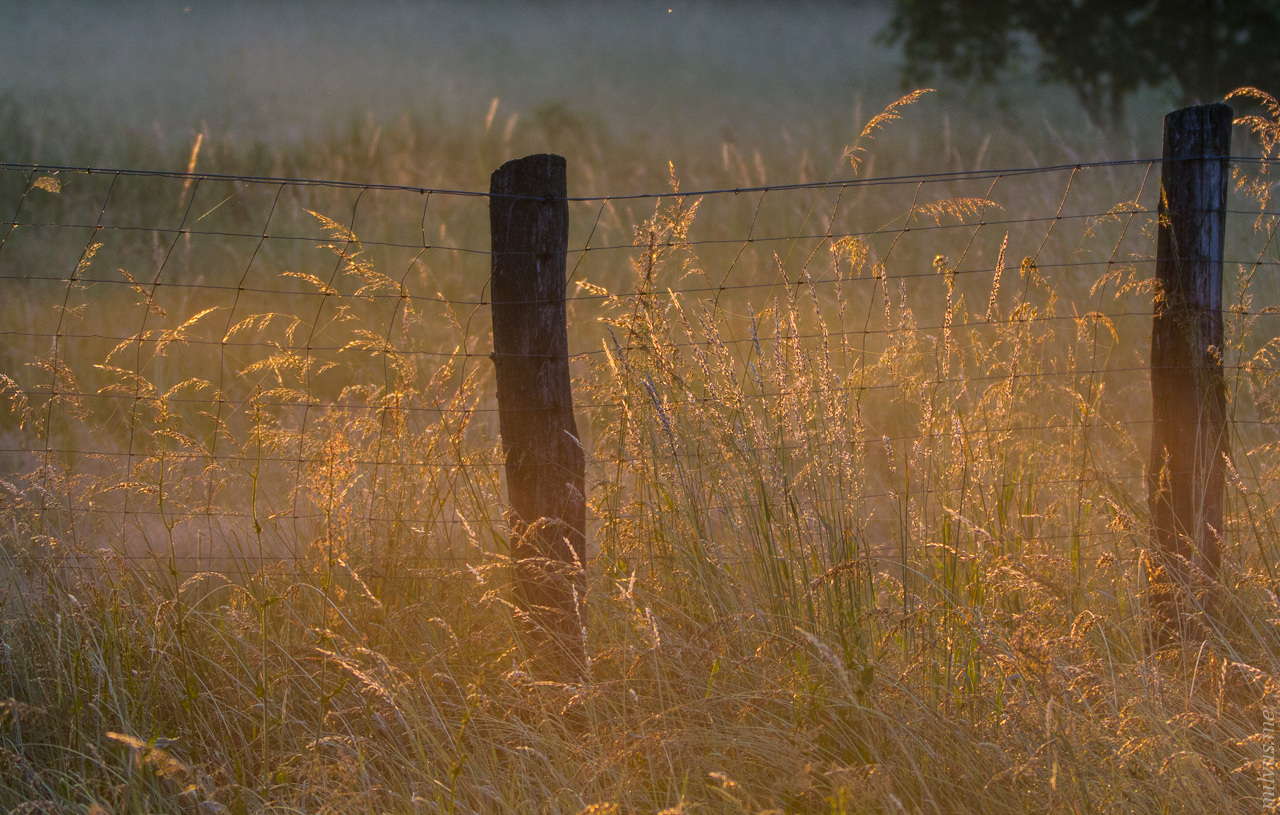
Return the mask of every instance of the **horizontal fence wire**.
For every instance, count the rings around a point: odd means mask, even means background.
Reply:
[[[1148,373],[1160,159],[571,198],[566,296],[576,404],[587,463],[592,551],[615,558],[639,541],[650,564],[688,563],[687,536],[725,563],[760,559],[750,542],[781,535],[812,556],[810,540],[852,540],[886,564],[901,563],[906,542],[949,528],[944,547],[1036,538],[1097,556],[1138,520],[1151,418]],[[4,500],[40,562],[70,566],[102,548],[121,561],[246,577],[273,563],[304,570],[339,559],[357,574],[394,584],[435,565],[501,563],[507,535],[497,409],[493,399],[487,193],[319,180],[0,163],[0,278],[5,280],[0,440]],[[1273,386],[1280,315],[1274,212],[1237,191],[1229,200],[1222,366],[1232,394],[1236,500],[1246,506],[1277,462]],[[1270,161],[1233,157],[1238,173],[1266,173]],[[1048,506],[1051,513],[1018,512],[1018,504]]]

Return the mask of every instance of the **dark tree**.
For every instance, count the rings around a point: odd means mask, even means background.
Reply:
[[[1280,0],[895,0],[893,17],[881,35],[883,41],[904,46],[904,82],[915,87],[939,75],[992,83],[1003,73],[1031,69],[1042,83],[1065,83],[1073,89],[1093,122],[1114,127],[1122,122],[1126,96],[1139,88],[1169,86],[1183,105],[1211,102],[1246,84],[1273,91],[1280,79]]]

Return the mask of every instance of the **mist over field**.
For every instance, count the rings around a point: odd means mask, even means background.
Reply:
[[[889,5],[879,2],[538,2],[284,2],[267,3],[5,3],[0,42],[0,113],[23,123],[29,144],[0,144],[5,160],[140,167],[185,153],[197,132],[227,147],[227,156],[206,156],[211,171],[244,172],[248,151],[293,151],[358,132],[403,129],[481,134],[493,100],[499,100],[491,126],[522,138],[529,149],[570,153],[591,142],[607,152],[604,162],[686,165],[718,157],[724,143],[733,143],[748,156],[760,152],[777,180],[792,179],[806,150],[825,173],[868,118],[903,93],[900,48],[875,41],[889,19]],[[942,170],[955,160],[972,165],[984,140],[993,135],[996,149],[982,154],[987,167],[1105,152],[1109,158],[1150,151],[1159,133],[1160,93],[1138,99],[1129,133],[1099,138],[1066,88],[1037,85],[1026,75],[1006,78],[997,90],[950,81],[935,83],[943,92],[917,113],[922,131],[942,134],[947,144],[901,133],[915,172]],[[406,171],[476,189],[488,179],[478,168],[451,166],[441,176],[438,157],[424,152]]]
[[[325,137],[367,117],[384,126],[408,115],[430,126],[478,125],[494,98],[501,99],[500,118],[550,108],[628,138],[714,143],[727,133],[776,136],[787,125],[804,129],[837,121],[851,125],[854,105],[878,109],[897,92],[892,53],[868,42],[886,18],[882,8],[837,4],[577,2],[523,3],[129,3],[105,5],[54,2],[46,4],[6,4],[0,90],[35,119],[48,118],[77,129],[96,127],[107,144],[126,134],[183,142],[200,129],[274,147]]]

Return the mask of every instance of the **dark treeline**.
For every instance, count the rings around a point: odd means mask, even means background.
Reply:
[[[1031,70],[1040,82],[1070,85],[1094,123],[1114,128],[1123,122],[1126,97],[1143,87],[1169,90],[1179,105],[1213,102],[1240,85],[1274,89],[1280,76],[1280,0],[895,0],[892,19],[880,36],[883,42],[903,45],[905,60],[903,83],[914,87],[938,77],[992,83],[1005,74]]]

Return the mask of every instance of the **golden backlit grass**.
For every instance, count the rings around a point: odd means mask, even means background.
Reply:
[[[367,235],[397,228],[363,210],[291,201],[286,223],[317,238],[257,261],[229,251],[225,270],[200,239],[178,277],[182,237],[158,240],[161,281],[233,281],[223,289],[118,282],[61,286],[58,333],[34,322],[29,347],[8,350],[9,458],[0,535],[0,807],[21,812],[829,812],[833,813],[1260,812],[1267,705],[1277,704],[1276,479],[1273,266],[1233,265],[1227,351],[1235,428],[1220,614],[1205,641],[1161,647],[1149,640],[1144,610],[1146,378],[1141,318],[1150,311],[1151,184],[1138,174],[1050,177],[1033,197],[1008,196],[1002,183],[905,195],[873,187],[858,216],[914,228],[875,235],[827,195],[652,200],[621,249],[571,259],[578,404],[590,463],[589,669],[581,680],[536,675],[510,614],[500,461],[487,352],[487,313],[476,294],[488,258],[380,248]],[[729,248],[697,242],[699,225],[730,205],[746,225]],[[108,244],[68,266],[105,282],[110,254],[137,266],[137,244]],[[1092,205],[1115,189],[1087,192],[1082,219],[1061,218],[1071,194],[1098,178],[1121,182],[1123,205]],[[63,177],[20,193],[50,208],[81,178]],[[1242,247],[1274,264],[1272,215]],[[631,226],[620,206],[580,205],[617,233]],[[817,236],[755,245],[756,230]],[[1277,129],[1274,102],[1254,124],[1266,139]],[[208,216],[255,223],[259,209]],[[986,222],[1043,213],[1032,225]]]

